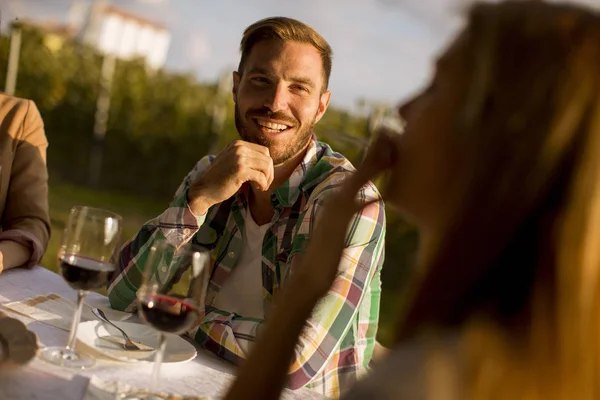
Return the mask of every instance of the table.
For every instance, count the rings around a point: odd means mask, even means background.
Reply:
[[[122,382],[134,387],[147,388],[151,376],[152,364],[129,364],[99,360],[95,366],[87,370],[70,370],[58,367],[37,358],[25,366],[12,370],[0,371],[0,399],[89,400],[88,385],[96,379]],[[198,349],[198,355],[194,360],[181,364],[162,364],[158,389],[163,392],[185,395],[204,395],[218,398],[222,396],[233,379],[235,371],[234,367],[203,349]],[[63,280],[60,276],[40,266],[28,270],[16,269],[3,272],[0,276],[0,303],[22,300],[34,296],[52,293],[56,293],[69,300],[75,301],[76,294]],[[38,335],[40,346],[65,345],[68,337],[68,332],[25,317],[18,317],[34,332]],[[301,389],[296,391],[286,390],[281,396],[285,399],[322,399],[322,396],[307,389]],[[96,293],[89,293],[89,299],[95,303],[108,302],[107,298]]]

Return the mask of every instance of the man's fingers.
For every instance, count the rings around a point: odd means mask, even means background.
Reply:
[[[260,190],[265,191],[269,188],[269,184],[266,176],[264,172],[259,170],[249,168],[245,171],[244,178],[245,181],[250,182],[254,184],[256,189]]]
[[[251,159],[256,161],[256,163],[252,164],[252,168],[261,170],[265,175],[267,179],[268,186],[270,186],[274,178],[274,166],[272,158],[269,156],[264,156],[263,154],[259,154],[255,152],[255,153],[248,156]]]
[[[246,156],[242,157],[237,160],[238,175],[243,181],[254,183],[254,187],[259,190],[266,191],[270,186],[272,179],[272,160],[257,153],[255,153],[250,156]]]
[[[268,187],[270,187],[274,179],[274,166],[273,161],[269,156],[269,160],[267,168],[268,172],[267,177]]]
[[[270,153],[268,148],[264,146],[257,144],[241,140],[237,140],[233,142],[230,147],[241,154],[248,154],[248,152],[255,152],[267,157],[270,157]]]
[[[239,159],[240,164],[244,170],[247,169],[253,169],[258,171],[264,174],[266,182],[266,188],[261,190],[265,190],[271,185],[273,178],[273,163],[271,158],[261,156],[259,157],[244,157]]]
[[[266,176],[267,183],[266,187],[268,188],[271,184],[274,178],[274,170],[273,161],[270,155],[269,149],[267,147],[257,144],[241,140],[238,140],[231,142],[228,148],[228,157],[234,155],[237,160],[242,161],[242,158],[244,163],[251,162],[248,166],[251,168],[263,171]]]

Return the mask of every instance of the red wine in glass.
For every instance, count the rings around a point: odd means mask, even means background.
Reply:
[[[73,316],[67,345],[47,347],[40,352],[40,358],[55,365],[71,368],[89,368],[95,364],[94,358],[84,353],[77,352],[75,348],[77,331],[82,312],[84,299],[88,291],[101,288],[114,272],[120,241],[122,220],[120,216],[110,211],[84,206],[76,206],[71,209],[63,234],[57,257],[58,264],[61,275],[67,284],[77,292],[76,308]]]
[[[187,332],[200,322],[205,296],[210,274],[210,253],[202,249],[194,249],[192,246],[177,248],[166,240],[161,238],[153,240],[143,266],[142,284],[137,292],[138,306],[138,313],[141,319],[149,326],[158,331],[159,337],[153,372],[149,384],[149,391],[143,390],[136,390],[125,393],[120,400],[154,400],[166,397],[156,395],[158,385],[160,368],[165,352],[167,335],[180,334]]]
[[[99,261],[81,256],[70,254],[66,254],[60,257],[59,264],[61,269],[61,273],[66,282],[74,289],[87,291],[101,288],[108,280],[109,275],[115,270],[114,264]]]
[[[159,331],[174,334],[180,334],[191,328],[198,319],[198,309],[192,304],[184,299],[172,296],[156,294],[147,295],[140,299],[140,315],[147,324]]]

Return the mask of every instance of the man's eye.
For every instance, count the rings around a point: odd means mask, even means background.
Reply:
[[[251,82],[252,82],[256,84],[265,84],[269,83],[268,79],[267,79],[263,77],[253,77],[252,79],[251,77]]]
[[[300,85],[295,85],[291,87],[293,88],[292,89],[296,91],[303,92],[307,92],[309,91],[307,87]]]

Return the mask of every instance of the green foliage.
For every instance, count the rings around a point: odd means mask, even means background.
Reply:
[[[151,199],[100,190],[88,189],[52,179],[49,189],[49,202],[51,214],[51,225],[52,233],[47,250],[41,262],[42,265],[51,270],[58,273],[57,256],[62,232],[66,224],[71,207],[75,205],[87,205],[92,207],[105,208],[117,213],[123,217],[123,230],[122,241],[132,237],[139,229],[142,224],[160,213],[164,207],[163,203]],[[105,294],[104,288],[98,291]]]
[[[113,209],[134,224],[128,225],[127,234],[132,234],[142,222],[159,212],[158,204],[165,205],[183,178],[198,160],[210,151],[216,151],[238,136],[233,119],[233,101],[218,93],[218,83],[199,83],[192,75],[168,73],[164,71],[149,71],[141,60],[117,61],[113,84],[107,132],[103,145],[104,151],[100,187],[93,190],[82,188],[87,184],[90,150],[93,144],[94,119],[100,84],[102,57],[92,49],[24,25],[16,95],[34,100],[43,116],[50,145],[48,151],[48,166],[53,182],[69,182],[75,186],[53,183],[50,192],[54,228],[59,230],[70,204],[82,203]],[[380,339],[384,344],[391,342],[391,321],[399,306],[397,299],[410,269],[418,238],[414,229],[388,209],[386,260],[383,272],[383,296]],[[353,161],[358,161],[368,140],[367,119],[342,110],[330,108],[315,128],[319,140],[324,141]],[[227,118],[220,133],[214,132],[212,116],[215,100],[225,105]],[[0,35],[0,83],[5,81],[10,38]],[[115,192],[128,193],[124,202]],[[57,245],[56,229],[51,246]],[[48,257],[55,257],[51,249]]]

